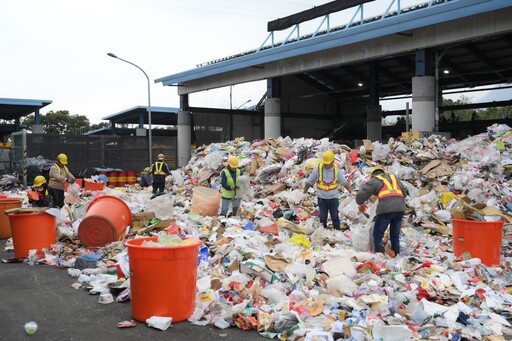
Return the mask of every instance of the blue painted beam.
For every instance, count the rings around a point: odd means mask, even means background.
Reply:
[[[496,10],[512,7],[512,0],[455,0],[415,11],[400,14],[395,16],[353,27],[347,30],[337,31],[281,46],[276,47],[213,64],[206,65],[201,67],[161,78],[155,80],[155,83],[161,83],[165,86],[173,85],[262,64],[299,56],[381,37],[405,31],[416,29]]]

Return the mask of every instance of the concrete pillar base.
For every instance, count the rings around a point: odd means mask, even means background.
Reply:
[[[265,139],[270,138],[278,138],[281,134],[281,98],[267,98],[265,101],[264,127],[264,135]]]
[[[412,77],[412,131],[422,131],[431,132],[435,130],[435,77],[431,76],[425,76],[421,77]]]
[[[146,131],[148,131],[144,128],[136,128],[136,136],[145,136],[147,135]]]
[[[177,127],[177,166],[182,167],[186,166],[190,159],[191,155],[191,113],[187,111],[178,110]]]

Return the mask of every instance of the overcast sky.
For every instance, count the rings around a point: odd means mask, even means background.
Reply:
[[[72,115],[86,115],[92,123],[99,123],[101,118],[138,105],[147,105],[147,81],[142,72],[133,66],[107,56],[109,51],[139,66],[148,74],[151,84],[151,106],[180,107],[176,88],[153,83],[155,79],[192,69],[198,64],[257,48],[261,45],[267,36],[267,22],[330,2],[319,0],[59,0],[0,0],[0,98],[15,98],[53,100],[52,104],[43,109],[42,114],[48,111],[69,110]],[[233,86],[233,107],[238,107],[249,99],[255,104],[265,92],[265,84]],[[191,106],[229,107],[229,91],[224,89],[190,97]],[[373,9],[381,14],[390,0],[377,0]],[[301,26],[301,34],[312,33],[319,23],[312,23],[310,28]],[[337,22],[333,15],[330,26],[336,26],[347,22]],[[402,0],[402,6],[408,2],[422,2],[417,0]],[[372,8],[365,9],[365,16],[371,14]],[[353,12],[339,15],[351,16]]]

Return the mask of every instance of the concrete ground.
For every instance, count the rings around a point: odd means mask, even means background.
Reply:
[[[137,321],[135,328],[117,328],[117,322],[131,319],[131,306],[129,301],[124,303],[99,304],[97,295],[90,295],[87,291],[70,287],[77,279],[68,275],[66,270],[46,265],[29,266],[25,263],[0,263],[0,340],[121,340],[125,341],[145,339],[158,340],[222,340],[231,341],[244,339],[244,341],[263,340],[255,330],[243,331],[237,328],[230,328],[222,330],[212,326],[196,326],[186,321],[174,324],[165,331],[157,330]],[[39,325],[35,335],[27,335],[23,326],[30,321],[34,321]],[[6,240],[0,240],[0,259],[14,257],[14,252],[4,252]]]

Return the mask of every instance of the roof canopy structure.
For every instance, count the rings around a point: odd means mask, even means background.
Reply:
[[[40,117],[39,110],[53,102],[50,100],[18,99],[10,98],[0,98],[0,119],[5,120],[15,120],[14,124],[4,123],[0,125],[0,136],[10,135],[10,134],[21,130],[21,117],[27,116],[33,113],[35,114],[35,123],[40,125]]]
[[[42,108],[52,103],[52,100],[44,100],[22,99],[4,98],[0,98],[0,118],[5,120],[9,120],[18,119],[24,116],[27,116],[33,113],[37,113]]]
[[[102,120],[107,120],[114,124],[138,124],[141,128],[145,124],[149,124],[148,106],[136,106],[102,118]],[[151,125],[177,125],[177,113],[180,108],[168,107],[155,107],[151,106]]]

